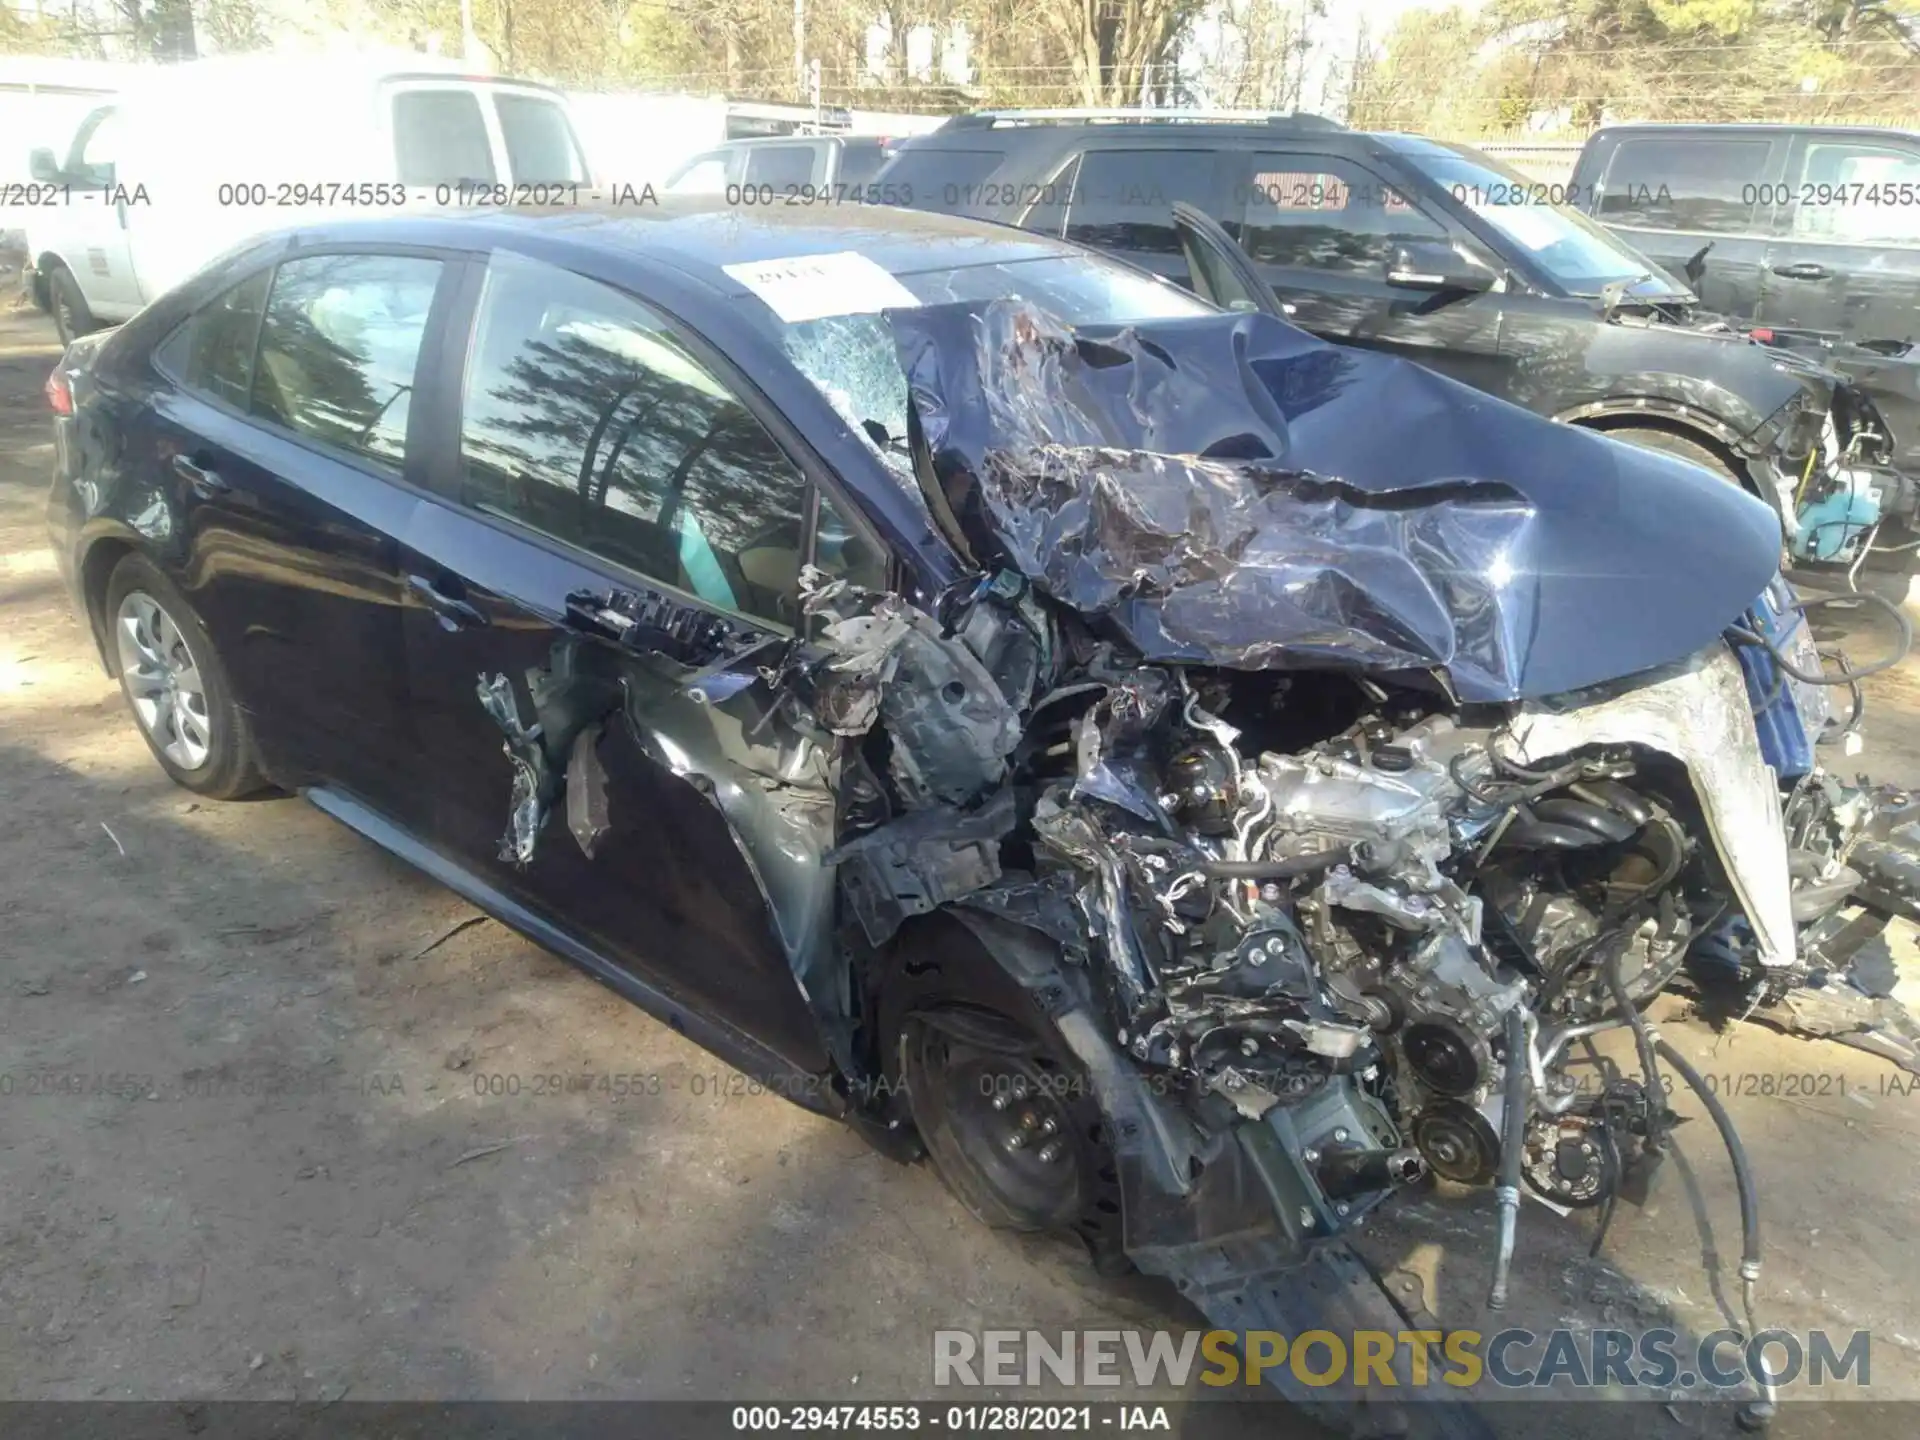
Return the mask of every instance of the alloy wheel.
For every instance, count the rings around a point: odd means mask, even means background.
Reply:
[[[184,771],[194,771],[207,763],[212,747],[212,731],[204,681],[179,626],[158,601],[144,591],[134,590],[122,599],[116,616],[115,633],[123,685],[136,718],[167,759]]]

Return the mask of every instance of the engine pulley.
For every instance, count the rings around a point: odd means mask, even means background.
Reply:
[[[1411,1132],[1414,1143],[1435,1174],[1460,1184],[1483,1184],[1496,1174],[1500,1147],[1499,1135],[1487,1117],[1469,1105],[1456,1101],[1445,1101],[1422,1111],[1414,1120]]]
[[[1402,1052],[1416,1079],[1425,1087],[1443,1096],[1459,1097],[1471,1094],[1491,1071],[1492,1056],[1485,1041],[1462,1026],[1441,1018],[1421,1018],[1408,1025],[1401,1035]]]

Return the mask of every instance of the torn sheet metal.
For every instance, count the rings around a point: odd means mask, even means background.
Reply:
[[[505,675],[482,676],[476,689],[482,706],[499,726],[506,737],[503,749],[513,769],[510,794],[508,825],[499,845],[499,859],[524,867],[533,859],[536,841],[548,818],[550,802],[542,795],[547,788],[546,759],[538,725],[529,729],[523,721],[511,683]]]
[[[893,595],[874,598],[863,612],[835,619],[822,631],[821,646],[832,657],[815,679],[814,713],[836,734],[856,736],[882,722],[890,740],[888,767],[892,781],[909,807],[971,804],[999,784],[1023,733],[1021,714],[985,665],[961,640],[947,638],[929,617]]]
[[[531,863],[550,814],[565,792],[570,829],[588,857],[611,824],[607,815],[606,780],[595,751],[603,718],[618,707],[623,693],[621,683],[580,637],[568,635],[553,644],[548,665],[527,670],[525,678],[535,718],[531,725],[525,722],[516,690],[506,674],[480,675],[477,690],[480,703],[504,734],[503,750],[513,767],[508,824],[499,848],[499,859],[523,867]],[[573,781],[580,776],[577,798]]]
[[[1920,1076],[1920,1022],[1896,999],[1868,995],[1843,982],[1829,981],[1826,985],[1801,987],[1786,992],[1775,1006],[1754,1012],[1754,1018],[1768,1021],[1793,1034],[1829,1039],[1886,1059],[1909,1072]]]
[[[1461,699],[1481,702],[1548,695],[1630,674],[1700,650],[1750,605],[1778,569],[1778,523],[1765,505],[1681,462],[1542,419],[1403,360],[1327,344],[1263,315],[1219,315],[1073,333],[1022,301],[999,301],[888,312],[911,393],[909,434],[917,477],[937,523],[982,568],[1007,565],[1051,597],[1114,626],[1148,659],[1252,668],[1360,667],[1381,672],[1443,671]]]
[[[916,811],[866,833],[828,853],[822,863],[836,866],[848,902],[874,947],[886,944],[909,917],[925,914],[1002,879],[999,841],[1014,829],[1016,814],[1012,790],[1003,789],[976,812],[960,812],[945,807]]]
[[[594,858],[598,846],[611,829],[607,776],[597,750],[605,726],[596,725],[578,733],[574,738],[566,771],[565,792],[568,827],[582,851],[589,859]]]
[[[1683,666],[1617,693],[1608,688],[1562,698],[1561,703],[1526,707],[1510,728],[1521,763],[1541,763],[1588,746],[1638,744],[1670,754],[1684,764],[1731,887],[1752,930],[1759,962],[1767,967],[1789,968],[1796,960],[1796,929],[1792,912],[1792,879],[1777,780],[1766,765],[1750,715],[1746,682],[1738,662],[1725,644],[1717,644]]]

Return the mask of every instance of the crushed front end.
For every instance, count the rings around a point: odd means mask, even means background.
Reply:
[[[1062,1065],[1097,1106],[1098,1184],[1045,1194],[1103,1197],[1075,1226],[1096,1250],[1171,1277],[1222,1324],[1326,1325],[1329,1311],[1383,1325],[1395,1310],[1340,1237],[1361,1218],[1428,1173],[1497,1190],[1505,1232],[1491,1295],[1502,1304],[1522,1186],[1565,1208],[1611,1207],[1631,1170],[1658,1161],[1671,1120],[1643,1008],[1707,945],[1772,995],[1803,982],[1804,887],[1833,877],[1798,856],[1796,811],[1782,805],[1783,703],[1803,739],[1821,730],[1808,686],[1769,679],[1756,657],[1800,653],[1756,629],[1779,553],[1777,525],[1752,498],[1389,360],[1338,350],[1252,316],[1077,335],[1017,302],[898,311],[891,318],[911,388],[910,457],[932,521],[975,574],[926,610],[810,572],[805,587],[819,645],[781,676],[783,694],[844,742],[836,850],[844,934],[873,1017],[925,924],[949,922],[990,954],[1066,1048],[992,1099],[1019,1167],[1055,1163],[1069,1115],[1029,1101]],[[1566,1073],[1573,1041],[1614,1028],[1631,1031],[1644,1071],[1594,1092]],[[985,1066],[1019,1048],[993,1021],[911,1009]],[[1369,416],[1403,416],[1424,444],[1400,444]],[[879,1024],[877,1068],[891,1070],[893,1030]]]

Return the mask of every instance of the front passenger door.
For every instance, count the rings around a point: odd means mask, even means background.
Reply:
[[[61,208],[57,221],[35,240],[50,238],[68,255],[81,288],[97,318],[113,321],[129,318],[145,301],[136,270],[129,226],[129,209],[116,187],[123,184],[131,191],[144,177],[119,174],[122,128],[119,108],[105,105],[90,113],[78,128],[62,171],[75,194],[72,203]]]
[[[1191,274],[1193,291],[1211,303],[1226,310],[1285,318],[1293,312],[1293,307],[1280,300],[1228,234],[1216,222],[1190,205],[1174,204],[1175,229]]]
[[[816,1031],[789,959],[817,941],[830,915],[832,872],[819,863],[834,827],[825,750],[772,715],[765,684],[692,685],[701,672],[734,663],[747,678],[799,625],[798,576],[826,503],[734,391],[661,316],[614,288],[527,258],[497,252],[480,287],[463,378],[447,356],[439,408],[461,420],[445,437],[437,500],[422,503],[402,556],[410,679],[426,755],[421,779],[435,797],[432,843],[475,877],[526,905],[689,1013],[715,1017],[809,1073],[825,1066]]]
[[[1767,247],[1760,316],[1772,328],[1811,331],[1846,340],[1913,340],[1920,325],[1920,147],[1867,137],[1796,136],[1788,169],[1788,203],[1779,217],[1782,231]]]

